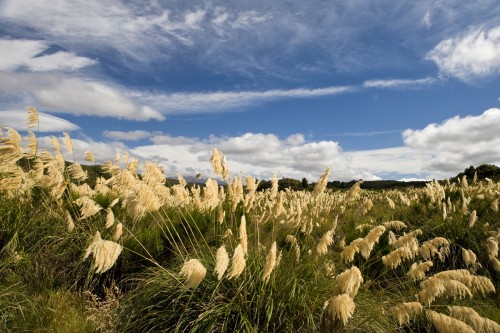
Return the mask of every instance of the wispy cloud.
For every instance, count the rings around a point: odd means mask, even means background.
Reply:
[[[113,57],[106,60],[126,66],[143,68],[152,62],[174,68],[187,57],[191,60],[185,68],[201,70],[223,75],[240,75],[257,83],[259,79],[301,77],[304,73],[317,72],[323,73],[356,72],[368,68],[413,68],[414,64],[407,61],[407,54],[421,55],[421,47],[429,48],[428,41],[455,33],[464,23],[472,25],[489,24],[497,19],[500,11],[489,1],[477,1],[465,4],[461,1],[400,1],[397,6],[391,3],[371,1],[367,4],[356,1],[330,3],[327,12],[319,0],[298,3],[278,1],[271,4],[259,2],[246,3],[209,0],[202,3],[111,0],[100,2],[53,0],[49,7],[43,0],[3,0],[0,15],[7,35],[20,37],[28,31],[37,38],[73,51],[77,54],[83,49],[95,60],[100,55],[112,53]],[[386,43],[376,43],[366,47],[366,39],[383,33],[388,42],[406,40],[404,48],[388,47]],[[422,34],[422,29],[432,26],[434,38]],[[159,67],[150,67],[151,72]]]
[[[325,96],[331,96],[356,91],[357,87],[347,86],[330,87],[313,89],[293,89],[285,90],[279,89],[263,91],[237,91],[194,93],[153,94],[143,93],[137,93],[136,98],[145,104],[150,105],[166,114],[184,113],[188,112],[197,113],[204,113],[217,112],[230,109],[236,109],[270,100],[290,98],[309,98]]]
[[[428,29],[432,28],[431,15],[430,11],[427,11],[423,17],[421,23],[424,26]]]
[[[363,87],[368,88],[410,88],[428,85],[433,84],[437,79],[430,77],[419,79],[390,79],[370,80],[363,82]]]
[[[366,137],[382,135],[390,134],[401,133],[404,131],[400,129],[401,130],[395,130],[377,131],[357,132],[352,132],[336,133],[328,135],[326,136],[335,137],[339,136],[348,137]]]
[[[49,45],[45,41],[23,40],[0,39],[0,49],[2,49],[2,53],[0,56],[0,70],[15,70],[19,68],[25,68],[31,71],[46,71],[59,70],[66,71],[68,70],[73,71],[95,64],[97,61],[84,57],[78,56],[71,52],[66,52],[60,51],[55,53],[44,55],[39,54],[48,49]]]
[[[435,62],[442,74],[454,76],[466,81],[474,78],[500,74],[500,25],[488,30],[483,28],[475,28],[463,35],[443,40],[438,44],[427,54],[426,58]]]

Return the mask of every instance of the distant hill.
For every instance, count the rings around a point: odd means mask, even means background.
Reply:
[[[462,179],[465,174],[468,180],[472,180],[477,172],[477,180],[484,180],[486,177],[496,182],[500,181],[500,168],[494,165],[487,164],[483,164],[475,168],[473,165],[465,169],[464,172],[460,173],[454,178],[457,179],[457,178]]]

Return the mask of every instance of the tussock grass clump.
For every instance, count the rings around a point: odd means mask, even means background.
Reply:
[[[179,175],[177,184],[168,184],[163,166],[150,162],[141,163],[126,152],[117,151],[117,157],[98,166],[94,153],[75,151],[69,134],[47,138],[48,150],[40,150],[34,131],[22,133],[6,128],[0,141],[0,329],[76,332],[195,332],[317,332],[358,331],[381,332],[414,331],[498,331],[499,312],[500,262],[498,258],[500,219],[498,208],[500,185],[490,180],[430,181],[426,187],[384,191],[361,190],[361,180],[345,191],[327,190],[330,168],[320,177],[312,192],[279,188],[278,176],[274,175],[267,188],[259,189],[259,182],[250,175],[230,174],[224,154],[215,148],[211,160],[214,171],[224,185],[211,178],[200,184],[189,184]],[[37,110],[28,108],[29,128],[37,127]],[[93,165],[66,162],[64,154],[81,157]],[[107,292],[116,287],[119,293],[112,297]],[[449,306],[450,316],[441,313]]]

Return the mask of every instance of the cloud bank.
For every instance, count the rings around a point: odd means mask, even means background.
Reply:
[[[141,106],[136,103],[126,90],[104,83],[82,79],[78,77],[69,76],[61,74],[43,73],[13,73],[0,71],[0,92],[13,96],[28,97],[25,105],[32,105],[58,113],[104,117],[110,117],[141,121],[152,120],[165,120],[164,116],[157,111],[148,106]]]
[[[500,165],[500,108],[492,108],[477,116],[455,117],[449,119],[440,124],[431,124],[420,130],[407,130],[403,132],[403,138],[406,145],[413,149],[423,150],[432,154],[432,158],[425,161],[424,168],[427,170],[437,172],[442,174],[460,171],[470,165],[477,165],[485,163]]]

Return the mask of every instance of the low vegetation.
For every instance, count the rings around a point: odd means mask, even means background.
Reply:
[[[15,332],[467,332],[500,332],[500,267],[498,244],[500,237],[500,182],[468,173],[452,180],[426,182],[424,186],[384,190],[364,189],[361,181],[352,183],[348,189],[327,189],[330,169],[313,185],[298,181],[302,189],[279,188],[277,177],[264,186],[250,176],[231,177],[222,153],[214,148],[211,160],[214,170],[227,186],[209,178],[203,185],[189,185],[179,175],[176,185],[168,184],[160,166],[119,156],[94,169],[92,179],[82,165],[66,163],[61,151],[84,156],[90,162],[95,163],[92,152],[74,152],[69,134],[51,140],[52,151],[39,150],[35,135],[31,131],[25,140],[12,128],[3,129],[0,152],[0,331]],[[36,126],[38,120],[35,108],[29,108],[29,123]]]

